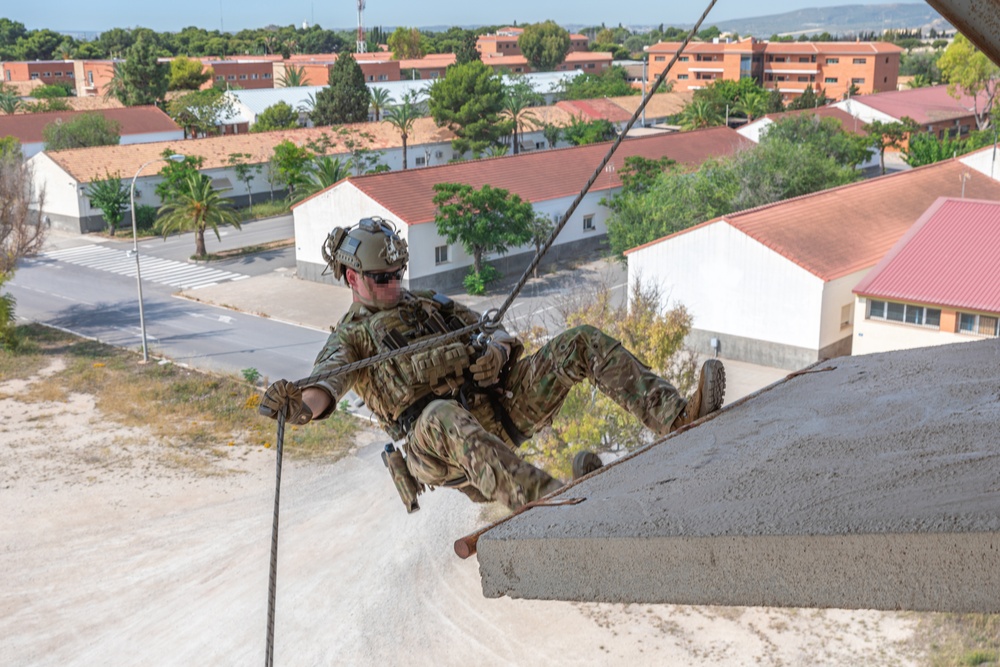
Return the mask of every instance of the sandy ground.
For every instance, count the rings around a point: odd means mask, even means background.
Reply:
[[[197,472],[179,455],[141,430],[117,427],[97,412],[90,397],[78,395],[66,403],[21,403],[10,397],[23,383],[0,381],[0,573],[0,662],[5,665],[259,665],[264,655],[269,547],[274,478],[272,449],[232,447],[224,458]],[[612,664],[647,665],[917,665],[912,641],[916,620],[914,615],[861,611],[562,603],[482,598],[476,560],[461,561],[452,554],[452,542],[485,522],[480,510],[458,493],[440,490],[421,497],[422,511],[407,516],[377,456],[384,436],[366,431],[353,455],[333,465],[285,461],[283,480],[275,661],[278,665],[389,664],[430,665]]]

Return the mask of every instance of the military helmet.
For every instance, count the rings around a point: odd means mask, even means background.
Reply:
[[[359,272],[381,271],[405,268],[408,260],[407,242],[399,236],[393,223],[380,217],[374,216],[359,220],[358,224],[350,228],[336,227],[328,235],[322,247],[322,255],[337,281],[343,279],[347,267]]]

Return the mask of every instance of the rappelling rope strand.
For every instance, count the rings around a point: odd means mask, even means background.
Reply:
[[[495,323],[500,321],[544,256],[592,186],[597,180],[619,146],[627,135],[655,92],[663,82],[677,60],[718,0],[711,0],[692,30],[687,36],[664,70],[659,75],[624,128],[618,135],[601,162],[560,220],[544,245],[537,252],[532,261],[523,273],[519,281],[498,311]]]
[[[273,667],[273,645],[275,612],[276,592],[277,559],[280,495],[280,489],[283,453],[283,441],[285,426],[285,415],[279,412],[277,420],[276,477],[271,543],[269,584],[268,589],[268,605],[266,651],[266,658],[265,667]]]
[[[607,164],[648,103],[651,97],[662,83],[718,0],[710,0],[708,5],[673,57],[655,81],[632,116],[584,187],[571,204],[545,243],[538,251],[501,307],[486,312],[478,323],[408,345],[399,349],[383,352],[295,382],[300,387],[307,386],[405,354],[410,354],[436,345],[442,341],[460,337],[478,331],[491,332],[496,330],[504,315],[540,262]],[[272,530],[265,667],[273,667],[273,647],[276,587],[278,530],[281,470],[285,421],[283,413],[278,415],[275,498]]]

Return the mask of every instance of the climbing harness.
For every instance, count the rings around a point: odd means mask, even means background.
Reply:
[[[324,380],[345,374],[406,354],[411,354],[438,345],[444,341],[469,335],[477,331],[489,335],[498,329],[503,317],[590,189],[599,177],[621,143],[642,113],[654,93],[663,83],[674,65],[715,5],[718,0],[710,0],[706,8],[665,68],[659,75],[624,128],[618,135],[599,165],[556,225],[544,244],[538,251],[500,308],[491,309],[483,313],[479,322],[401,347],[383,352],[295,382],[299,387],[312,385]],[[276,458],[276,483],[271,546],[265,667],[273,667],[274,616],[275,612],[280,485],[285,420],[283,414],[278,415]]]

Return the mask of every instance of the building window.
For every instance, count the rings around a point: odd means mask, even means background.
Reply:
[[[449,262],[449,245],[443,245],[435,247],[435,264],[438,265],[444,264]]]
[[[370,75],[366,78],[369,82],[373,82],[375,80],[374,75]]]
[[[39,78],[39,74],[37,72],[33,72],[31,73],[30,74],[30,79],[35,80]]]
[[[807,56],[805,57],[799,57],[798,62],[802,63],[806,63],[810,62],[810,58]]]
[[[539,150],[545,148],[545,142],[543,141],[536,141],[535,144],[535,149]]]
[[[430,74],[429,78],[432,79],[436,79],[440,77],[439,71],[431,71]]]
[[[960,128],[960,134],[964,135],[969,133],[970,129],[970,125],[962,125]]]
[[[236,79],[236,75],[227,75],[227,79],[233,81],[237,80]]]
[[[869,300],[869,319],[880,319],[936,328],[940,328],[940,319],[941,313],[940,309],[927,308],[922,306],[876,300]]]
[[[416,157],[415,160],[415,165],[419,167],[427,165],[426,164],[426,158],[424,157]]]
[[[87,71],[87,76],[88,84],[92,85],[94,84],[94,80],[93,71]]]
[[[239,76],[239,80],[247,80],[247,78],[248,78],[246,74],[240,74]]]
[[[680,62],[689,62],[689,57],[687,56],[682,56],[677,60]],[[664,57],[660,56],[662,57],[657,57],[657,60],[663,61]]]
[[[5,76],[7,81],[11,81],[11,71],[9,70],[5,70]]]
[[[664,62],[665,60],[665,56],[654,56],[654,61],[657,62]]]
[[[218,75],[214,78],[218,81],[220,81],[224,80],[224,76],[222,75]]]
[[[998,317],[965,313],[959,313],[959,332],[992,337],[997,337],[1000,333],[1000,322]]]
[[[262,76],[263,79],[269,79],[271,78],[271,74],[269,73],[264,73]]]
[[[72,79],[73,78],[75,78],[73,72],[67,72],[66,71],[65,76]]]
[[[825,83],[829,84],[833,83],[833,84],[837,83],[838,79],[835,77],[826,77],[825,79]]]
[[[852,78],[851,80],[852,84],[860,85],[865,83],[865,79],[863,78]]]
[[[867,60],[867,59],[862,57],[860,58],[853,58],[853,64],[858,65],[862,65],[866,64]]]
[[[678,80],[687,80],[689,77],[689,75],[687,74],[681,74],[677,76]]]
[[[521,67],[516,67],[514,71],[517,73],[519,73],[523,72],[523,68]]]
[[[252,73],[249,77],[253,80],[257,80],[258,78],[258,74],[256,73]]]
[[[809,82],[809,76],[798,76],[797,78],[798,82]]]
[[[43,75],[44,78],[50,78],[51,76],[51,72],[44,72]]]
[[[826,58],[826,61],[825,61],[827,65],[834,64],[839,64],[839,58]]]
[[[595,231],[594,220],[594,215],[590,214],[583,217],[583,231],[586,232]]]
[[[591,68],[592,69],[596,67],[597,66],[593,63],[589,63],[588,65],[587,63],[587,68]]]

